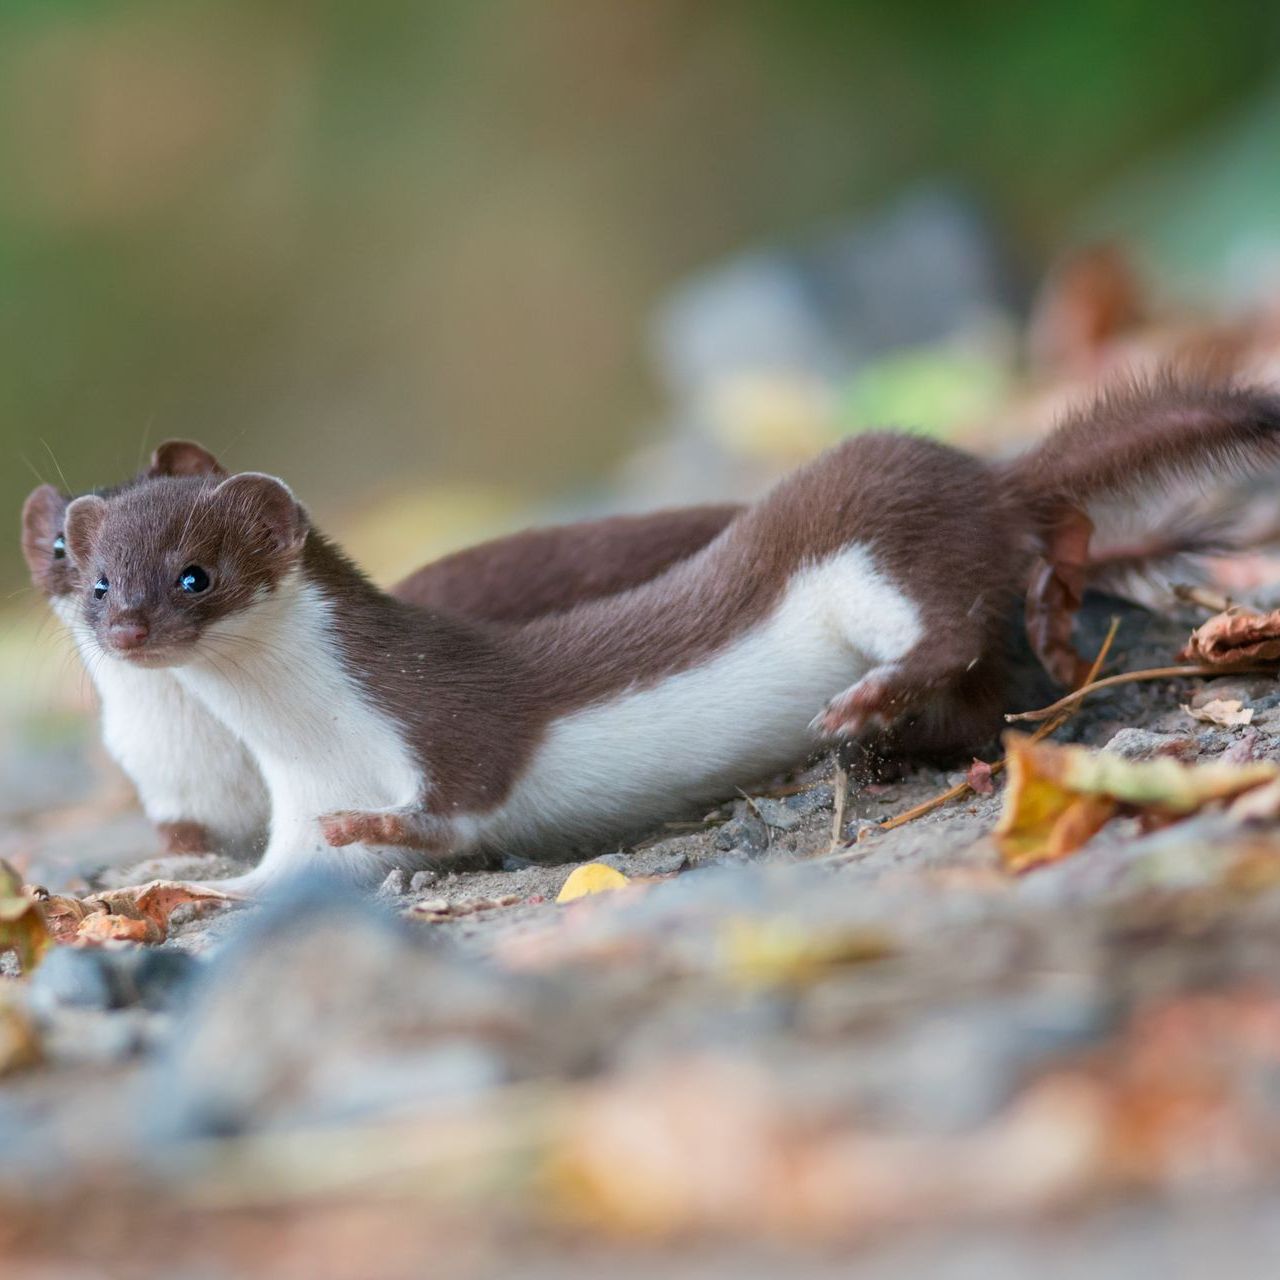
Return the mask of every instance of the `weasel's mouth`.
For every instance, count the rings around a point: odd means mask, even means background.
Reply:
[[[108,648],[108,652],[116,659],[132,666],[149,668],[179,665],[181,660],[173,647],[162,647],[158,646],[129,649]]]

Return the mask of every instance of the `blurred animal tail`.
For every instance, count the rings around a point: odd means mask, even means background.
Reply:
[[[1167,374],[1152,381],[1112,388],[1062,422],[1038,447],[996,469],[1009,500],[1027,522],[1030,545],[1025,616],[1028,639],[1047,670],[1062,684],[1077,684],[1089,666],[1073,646],[1073,620],[1088,586],[1104,586],[1147,603],[1169,586],[1165,573],[1186,572],[1195,580],[1195,558],[1219,550],[1244,548],[1244,529],[1235,518],[1226,520],[1229,504],[1214,515],[1214,502],[1234,483],[1280,469],[1280,396],[1268,389]]]
[[[1090,405],[1069,415],[1041,444],[1004,466],[1011,483],[1040,519],[1052,522],[1062,507],[1078,507],[1089,513],[1111,501],[1138,506],[1186,484],[1200,489],[1280,465],[1280,396],[1274,390],[1225,383],[1200,384],[1168,374],[1150,382],[1125,384],[1102,392]]]

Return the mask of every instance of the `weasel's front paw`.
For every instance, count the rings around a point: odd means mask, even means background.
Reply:
[[[831,700],[825,709],[811,723],[811,729],[831,738],[856,738],[873,728],[885,728],[900,710],[900,690],[896,689],[890,675],[886,673],[881,675],[870,674]]]
[[[390,845],[404,843],[405,823],[401,815],[387,812],[348,810],[341,810],[324,815],[319,819],[322,832],[327,843],[335,848],[359,843]]]

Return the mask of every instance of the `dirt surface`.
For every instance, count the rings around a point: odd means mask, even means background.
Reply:
[[[554,901],[573,866],[394,874],[370,900],[311,879],[260,905],[203,915],[181,907],[159,948],[54,951],[33,975],[0,986],[0,1032],[30,1037],[30,1062],[0,1079],[0,1254],[6,1275],[324,1276],[674,1276],[1099,1277],[1275,1274],[1280,1131],[1280,840],[1271,824],[1243,830],[1212,811],[1152,834],[1121,818],[1065,861],[1018,878],[1001,871],[990,835],[1005,797],[972,795],[888,833],[876,824],[936,794],[962,775],[924,766],[851,795],[841,841],[833,844],[834,762],[826,758],[792,781],[728,800],[703,823],[603,857],[633,883],[562,906]],[[1056,736],[1137,758],[1280,759],[1280,694],[1271,676],[1133,684],[1096,697]],[[138,860],[152,842],[144,823],[74,753],[58,747],[69,778],[83,788],[58,809],[10,804],[0,837],[5,854],[51,888],[227,874],[223,860]],[[1188,625],[1128,611],[1110,665],[1121,670],[1169,661]],[[1237,697],[1255,713],[1247,728],[1208,726],[1181,708],[1212,696]],[[1081,644],[1096,647],[1110,609],[1093,604]]]

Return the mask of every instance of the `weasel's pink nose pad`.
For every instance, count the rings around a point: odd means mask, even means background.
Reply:
[[[145,622],[137,621],[122,621],[111,624],[108,631],[109,639],[113,647],[119,650],[126,651],[137,649],[144,645],[149,635],[149,628]]]

